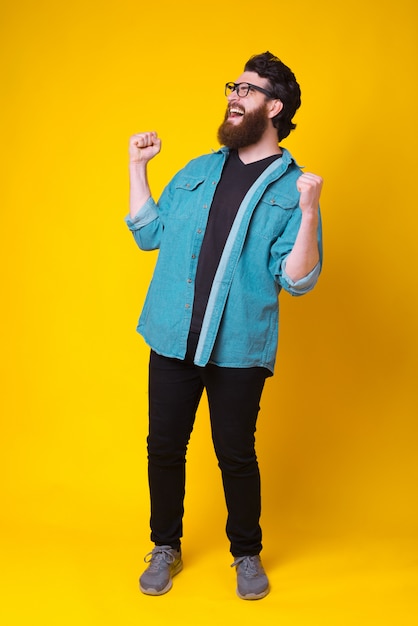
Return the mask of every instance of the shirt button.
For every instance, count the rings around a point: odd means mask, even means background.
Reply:
[[[194,259],[196,258],[196,255],[194,254],[193,253],[191,258]]]
[[[197,232],[199,234],[201,234],[202,230],[200,229],[198,229]]]
[[[208,205],[206,204],[202,206],[204,207],[202,208],[207,209],[208,207]]]
[[[216,185],[216,181],[212,181],[212,185]]]
[[[187,281],[188,283],[192,283],[192,279],[190,277]]]
[[[190,304],[187,303],[185,306],[186,309],[189,309],[190,308]]]

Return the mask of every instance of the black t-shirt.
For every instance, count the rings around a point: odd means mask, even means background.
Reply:
[[[276,154],[253,163],[245,164],[240,160],[237,151],[231,151],[226,163],[211,206],[206,229],[199,258],[195,283],[195,293],[190,331],[194,333],[200,333],[201,327],[214,277],[227,239],[240,205],[251,186],[262,173],[273,161],[281,156]]]

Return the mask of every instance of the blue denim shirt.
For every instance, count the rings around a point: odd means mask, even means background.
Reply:
[[[274,370],[278,339],[278,295],[282,288],[296,296],[304,294],[313,288],[318,278],[322,262],[322,245],[321,224],[318,228],[318,239],[321,261],[307,276],[294,283],[286,273],[286,259],[293,247],[299,228],[302,214],[298,204],[300,198],[295,184],[302,171],[287,150],[283,150],[283,156],[268,167],[246,195],[240,207],[225,246],[212,287],[195,356],[195,365],[204,366],[209,362],[220,366],[241,368],[259,366]],[[195,159],[174,176],[163,192],[157,205],[151,197],[133,218],[125,218],[139,248],[146,250],[159,249],[159,255],[137,329],[154,351],[165,356],[181,359],[185,357],[194,297],[194,283],[200,251],[212,201],[228,152],[227,147]]]

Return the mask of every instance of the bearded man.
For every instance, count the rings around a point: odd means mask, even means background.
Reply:
[[[251,57],[237,81],[226,83],[227,110],[218,134],[221,150],[192,160],[167,186],[158,203],[153,201],[147,180],[147,163],[160,152],[161,142],[155,131],[132,135],[130,142],[130,215],[126,220],[138,246],[144,250],[159,249],[159,256],[137,329],[151,348],[149,368],[149,403],[148,470],[151,506],[151,541],[156,545],[145,558],[149,565],[140,578],[141,592],[159,596],[172,588],[172,577],[183,568],[181,549],[186,452],[196,413],[204,388],[207,394],[214,447],[221,472],[228,514],[226,530],[237,573],[237,593],[241,599],[260,599],[269,592],[269,582],[259,557],[262,549],[260,479],[255,447],[255,429],[264,380],[273,374],[278,340],[278,295],[282,288],[296,296],[309,292],[317,282],[322,263],[319,200],[323,180],[315,174],[302,173],[291,154],[279,144],[295,127],[292,119],[300,104],[300,89],[292,71],[270,52]],[[201,543],[210,544],[210,537],[204,536]]]

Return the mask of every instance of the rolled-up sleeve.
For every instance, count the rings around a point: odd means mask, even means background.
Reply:
[[[159,248],[160,242],[160,231],[161,227],[159,217],[158,208],[154,200],[150,197],[133,218],[126,216],[125,221],[128,227],[131,231],[138,246],[144,250],[151,250]]]
[[[158,217],[158,213],[156,204],[152,197],[150,197],[137,213],[133,219],[129,216],[125,217],[125,221],[131,231],[137,230],[141,228],[154,220]]]
[[[293,281],[286,272],[286,259],[284,259],[282,263],[282,284],[286,291],[295,296],[302,295],[312,290],[317,282],[321,269],[321,264],[319,261],[310,273],[296,281]]]

